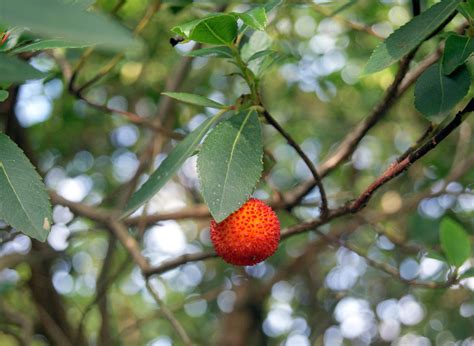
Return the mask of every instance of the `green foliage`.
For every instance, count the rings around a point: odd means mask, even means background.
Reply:
[[[450,75],[443,74],[442,65],[437,63],[426,70],[418,79],[415,86],[415,107],[428,118],[444,115],[448,112],[468,93],[471,82],[469,71],[464,64]]]
[[[47,237],[51,223],[51,209],[48,195],[40,178],[35,169],[21,150],[5,135],[0,133],[0,189],[1,193],[0,204],[0,217],[13,227],[27,235],[43,242]]]
[[[442,61],[443,73],[449,75],[457,68],[461,65],[473,54],[474,50],[474,38],[453,34],[448,37],[445,44],[445,48]]]
[[[133,194],[128,203],[124,212],[124,216],[129,214],[145,203],[159,191],[165,184],[176,172],[182,165],[188,157],[192,155],[204,136],[209,130],[219,119],[220,115],[218,114],[212,118],[208,119],[176,146],[172,152],[170,152],[166,158],[143,185]]]
[[[27,63],[14,57],[8,56],[0,53],[0,83],[18,83],[23,82],[30,79],[38,79],[44,77],[43,73],[35,69]]]
[[[250,10],[244,13],[240,13],[236,14],[244,23],[245,24],[250,27],[257,30],[264,30],[267,24],[267,18],[265,10],[263,7],[257,7],[255,8]]]
[[[161,94],[180,101],[182,102],[200,106],[221,109],[228,107],[219,103],[202,96],[188,93],[168,92],[164,92]]]
[[[58,39],[47,39],[43,40],[37,40],[34,42],[30,43],[20,46],[14,48],[11,53],[16,54],[28,52],[34,52],[43,50],[47,49],[58,48],[83,48],[88,46],[88,44],[72,42]]]
[[[217,46],[215,47],[203,48],[191,51],[186,54],[187,56],[196,57],[209,57],[228,58],[232,58],[233,56],[231,50],[226,46]]]
[[[462,273],[459,277],[461,278],[459,279],[465,279],[474,277],[474,267],[472,267]]]
[[[0,102],[1,102],[5,101],[8,97],[9,96],[9,92],[5,90],[0,90]]]
[[[471,22],[473,22],[474,20],[474,1],[470,0],[468,0],[459,4],[458,11],[467,19]]]
[[[104,48],[113,50],[132,49],[137,49],[141,48],[141,44],[137,40],[133,38],[131,32],[126,29],[117,23],[106,17],[97,13],[88,12],[79,4],[73,3],[69,4],[56,0],[44,0],[40,1],[32,0],[4,0],[1,5],[0,18],[0,23],[13,26],[28,27],[34,35],[42,36],[57,39],[66,40],[77,44],[90,45],[99,45]]]
[[[246,202],[260,178],[263,167],[262,157],[263,153],[261,130],[257,114],[254,110],[244,111],[219,125],[206,137],[198,157],[198,172],[203,196],[215,221],[220,222]]]
[[[197,42],[218,45],[230,45],[236,37],[237,33],[237,22],[232,15],[219,14],[200,20],[193,28],[188,37],[189,39]]]
[[[445,216],[440,225],[440,236],[441,246],[450,264],[459,267],[468,259],[471,254],[471,246],[468,234],[459,223]]]
[[[456,9],[461,0],[443,0],[422,13],[400,28],[393,33],[382,43],[374,50],[365,68],[364,72],[368,74],[382,70],[399,60],[406,55],[420,44],[434,32]]]

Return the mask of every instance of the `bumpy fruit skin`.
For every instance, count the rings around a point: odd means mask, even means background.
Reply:
[[[247,266],[254,265],[264,260],[272,255],[278,247],[280,236],[280,223],[274,211],[262,201],[254,198],[251,198],[238,210],[233,213],[220,223],[211,220],[210,234],[216,253],[227,262],[234,265]]]

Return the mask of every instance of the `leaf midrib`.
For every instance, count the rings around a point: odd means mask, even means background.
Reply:
[[[219,205],[219,211],[221,210],[226,192],[226,187],[230,170],[230,167],[232,163],[233,156],[235,152],[235,148],[238,141],[241,135],[242,131],[249,119],[252,112],[253,111],[249,111],[245,117],[245,118],[240,127],[232,146],[230,155],[223,184],[223,188],[221,198]]]

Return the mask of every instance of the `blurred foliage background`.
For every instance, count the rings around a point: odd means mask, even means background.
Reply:
[[[233,267],[216,258],[190,262],[149,279],[163,304],[170,310],[196,345],[221,344],[236,334],[245,338],[247,345],[470,345],[474,344],[474,278],[466,279],[449,288],[427,288],[409,284],[413,281],[445,281],[449,268],[444,262],[430,257],[427,250],[440,251],[438,235],[440,220],[447,215],[456,220],[474,237],[472,118],[405,173],[379,190],[362,213],[341,218],[319,228],[323,231],[340,230],[340,244],[317,241],[318,235],[309,231],[283,241],[275,255],[255,267]],[[83,338],[75,338],[74,344],[177,345],[183,344],[146,287],[144,278],[126,251],[103,226],[55,202],[53,227],[44,250],[21,234],[9,240],[10,229],[2,224],[0,251],[0,345],[16,345],[27,332],[32,345],[55,344],[45,331],[35,292],[35,271],[51,284],[59,299],[46,297],[46,304],[61,302],[65,329],[82,327]],[[378,42],[411,18],[411,3],[403,0],[353,1],[333,16],[327,16],[344,4],[338,1],[287,1],[269,14],[269,25],[256,44],[267,44],[285,57],[266,70],[261,82],[264,104],[318,165],[359,122],[370,114],[394,79],[398,66],[361,78],[360,73]],[[25,143],[48,187],[69,201],[107,208],[117,207],[126,194],[123,186],[133,178],[140,164],[139,157],[155,132],[120,115],[99,109],[69,93],[63,68],[75,66],[86,49],[54,49],[33,55],[31,64],[49,75],[46,79],[28,82],[20,86],[1,107],[4,112],[9,102],[19,123]],[[165,99],[160,94],[180,79],[178,90],[199,94],[229,105],[247,91],[240,78],[234,75],[235,68],[224,59],[184,57],[194,46],[193,42],[171,46],[171,27],[217,10],[242,12],[257,2],[165,1],[140,35],[145,43],[144,52],[122,51],[123,57],[102,79],[83,93],[88,100],[111,108],[133,112],[144,119],[155,119]],[[357,197],[398,156],[415,143],[430,123],[413,107],[413,86],[404,94],[374,128],[364,137],[350,158],[323,179],[331,208]],[[207,217],[159,221],[153,225],[130,227],[129,233],[139,240],[145,256],[155,265],[184,254],[211,250]],[[283,138],[267,125],[263,135],[268,158],[265,174],[254,195],[262,199],[277,199],[312,177],[308,169]],[[169,213],[201,204],[194,158],[189,158],[178,174],[148,204],[147,213]],[[174,102],[160,120],[161,126],[185,135],[214,111]],[[315,190],[292,210],[277,210],[283,228],[316,217],[319,194]],[[113,16],[131,29],[142,19],[151,1],[126,0]],[[91,78],[114,58],[114,54],[94,49],[77,77],[78,85]],[[442,42],[443,33],[423,45],[412,62],[413,69]],[[176,142],[161,134],[161,140],[151,166],[157,167]],[[122,1],[97,0],[92,8],[109,13]],[[369,259],[397,268],[399,279],[373,266]],[[464,20],[458,15],[445,30],[455,30]],[[363,256],[342,246],[346,242],[362,250]],[[346,21],[363,23],[363,30],[355,30]],[[3,259],[21,256],[14,266]],[[468,269],[474,263],[472,257],[461,269]],[[421,1],[423,9],[435,2]]]

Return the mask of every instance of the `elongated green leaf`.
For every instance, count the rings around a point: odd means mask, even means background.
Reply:
[[[221,109],[225,108],[226,106],[205,97],[199,95],[187,93],[175,92],[164,92],[161,94],[183,102],[195,105],[206,107]]]
[[[0,83],[20,83],[32,79],[38,79],[44,77],[43,73],[35,69],[27,63],[14,57],[11,57],[0,53]]]
[[[260,177],[263,167],[262,157],[263,153],[261,131],[259,120],[256,111],[246,111],[232,117],[215,128],[205,139],[198,157],[198,172],[203,196],[216,222],[220,222],[237,209],[248,199]]]
[[[1,102],[5,101],[8,97],[9,95],[8,91],[4,90],[0,90],[0,102]]]
[[[203,43],[219,45],[230,45],[236,37],[237,33],[237,21],[232,15],[224,14],[219,14],[203,19],[196,24],[189,35],[189,39]]]
[[[13,49],[12,53],[15,54],[27,52],[31,52],[48,49],[59,48],[83,48],[89,46],[88,44],[80,43],[76,43],[68,41],[56,39],[48,39],[46,40],[39,40],[35,42]]]
[[[433,250],[429,250],[426,254],[426,257],[438,260],[438,261],[447,262],[446,258],[441,254]]]
[[[217,47],[212,47],[199,49],[190,51],[191,52],[186,53],[187,56],[198,57],[211,57],[228,58],[232,58],[233,56],[231,50],[226,46],[215,46]]]
[[[68,4],[57,0],[2,0],[0,3],[0,23],[12,26],[28,27],[33,34],[45,37],[54,38],[58,38],[77,43],[92,45],[99,44],[104,48],[115,50],[120,50],[134,48],[136,49],[141,47],[140,42],[133,38],[131,32],[109,18],[97,13],[87,12],[81,4],[77,3]]]
[[[442,64],[444,74],[451,74],[454,70],[465,62],[474,52],[474,39],[470,37],[453,34],[454,35],[450,35],[446,41],[445,48],[443,55]]]
[[[443,0],[414,18],[409,22],[395,31],[382,43],[374,50],[365,68],[364,73],[369,74],[382,70],[399,60],[421,43],[441,25],[456,9],[461,0]]]
[[[250,57],[248,58],[247,62],[252,62],[250,61],[255,60],[272,54],[277,53],[274,51],[269,49],[265,49],[267,50],[264,50],[257,52]]]
[[[19,147],[4,134],[0,134],[0,218],[19,231],[33,238],[43,241],[47,238],[51,223],[51,208],[48,196],[40,177],[33,166],[26,157]]]
[[[462,273],[459,277],[461,279],[465,279],[469,278],[474,277],[474,268],[469,268],[469,269]]]
[[[440,227],[440,236],[441,246],[450,264],[459,267],[468,259],[471,253],[471,246],[468,234],[459,223],[447,217],[442,220]]]
[[[474,4],[472,0],[470,0],[459,4],[458,10],[468,21],[472,21],[474,18]]]
[[[428,118],[445,114],[455,106],[467,93],[470,87],[470,75],[465,65],[463,65],[450,75],[448,76],[442,73],[441,64],[437,63],[426,70],[418,79],[415,86],[415,107]]]
[[[267,24],[267,18],[265,10],[263,7],[256,7],[244,13],[238,13],[236,14],[244,23],[245,24],[250,27],[257,30],[264,30]]]
[[[281,0],[272,0],[270,1],[266,1],[265,5],[264,6],[266,13],[270,12],[270,11],[279,6],[284,2]]]
[[[220,119],[217,115],[207,120],[191,133],[170,152],[167,157],[154,172],[150,177],[132,196],[129,200],[123,215],[124,217],[131,213],[155,195],[176,172],[180,168],[187,158],[193,154],[196,148],[200,143],[202,139],[212,126]]]

